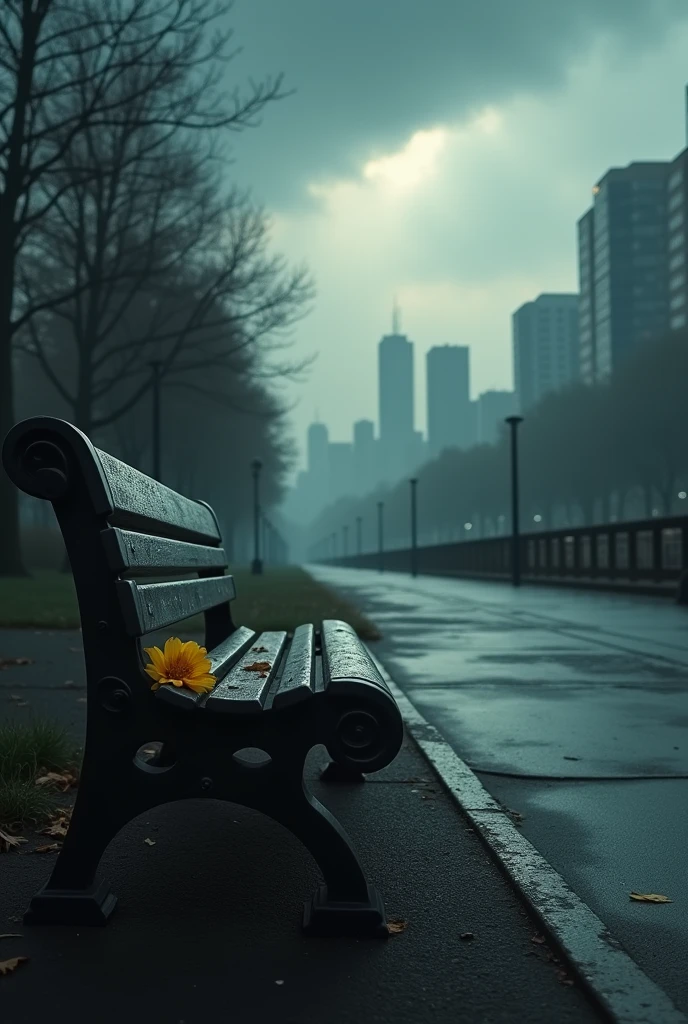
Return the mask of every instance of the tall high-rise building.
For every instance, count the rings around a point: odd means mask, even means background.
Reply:
[[[491,389],[479,395],[477,402],[477,442],[483,444],[495,444],[498,440],[506,418],[516,412],[516,397],[515,392],[511,391]]]
[[[595,378],[596,355],[595,332],[595,272],[594,249],[594,214],[592,208],[578,222],[579,317],[579,369],[581,378],[586,384],[591,384]]]
[[[523,304],[512,316],[515,393],[519,412],[525,412],[547,394],[563,387],[579,378],[579,355],[578,312],[579,298],[577,294],[541,294],[536,300]]]
[[[385,480],[392,481],[397,479],[407,472],[414,444],[414,384],[413,345],[405,335],[398,334],[395,329],[393,334],[384,336],[378,345],[379,425],[379,441],[380,469]],[[396,314],[394,327],[398,329]]]
[[[432,456],[439,454],[443,449],[451,447],[468,448],[474,441],[471,425],[471,413],[469,367],[469,350],[467,346],[446,345],[430,348],[426,358],[428,449]]]
[[[592,209],[579,222],[579,266],[583,323],[582,346],[579,359],[583,379],[589,382],[607,379],[620,360],[637,345],[647,342],[669,328],[667,185],[671,164],[665,161],[632,163],[625,168],[611,168],[593,188],[594,201]]]
[[[688,321],[688,148],[682,151],[671,163],[668,176],[667,199],[668,235],[668,276],[669,326],[672,330],[684,328]]]

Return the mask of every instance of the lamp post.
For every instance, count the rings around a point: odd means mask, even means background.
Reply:
[[[336,559],[337,555],[336,533],[334,531],[331,535],[332,549],[332,555],[333,559]]]
[[[344,525],[342,528],[343,550],[343,557],[346,558],[348,554],[348,525]]]
[[[357,554],[359,557],[362,553],[362,516],[356,516],[357,538]]]
[[[161,359],[151,360],[149,364],[152,370],[152,453],[153,469],[152,476],[161,483],[161,378],[160,371]]]
[[[254,557],[251,568],[252,574],[262,574],[263,567],[260,557],[260,516],[259,493],[259,478],[262,467],[262,462],[258,459],[254,459],[251,465],[253,476],[254,521]]]
[[[384,502],[380,500],[377,504],[378,516],[378,548],[379,568],[379,572],[383,572],[384,567],[383,560],[383,553],[384,549],[383,542],[383,516]]]
[[[416,505],[417,485],[417,479],[413,477],[410,481],[411,495],[411,573],[412,577],[417,577],[417,509]]]
[[[515,587],[520,586],[520,547],[519,524],[519,489],[518,466],[517,429],[524,417],[514,415],[506,418],[505,422],[511,427],[511,481],[512,503],[512,582]]]

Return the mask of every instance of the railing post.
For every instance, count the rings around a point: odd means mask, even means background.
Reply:
[[[514,586],[520,586],[520,553],[519,520],[519,491],[518,468],[517,428],[524,418],[520,416],[510,416],[505,419],[511,429],[511,480],[512,502],[512,582]]]

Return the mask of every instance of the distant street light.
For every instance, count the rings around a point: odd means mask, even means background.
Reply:
[[[262,467],[262,462],[258,459],[254,459],[251,465],[253,476],[254,521],[254,558],[252,564],[252,574],[262,574],[262,563],[260,557],[260,515],[259,492],[259,478]]]
[[[334,531],[331,535],[332,550],[332,554],[333,558],[337,558],[337,547],[336,534]]]
[[[417,509],[416,505],[417,483],[417,479],[413,477],[410,481],[411,495],[411,573],[412,577],[417,577]]]
[[[343,557],[347,558],[348,552],[348,525],[344,525],[342,528],[343,540]]]
[[[362,516],[356,516],[357,540],[357,555],[361,556],[362,552]]]
[[[686,491],[682,490],[683,491],[678,492],[678,498],[681,499],[686,499],[687,496],[688,498],[688,495]]]
[[[464,523],[464,528],[466,531],[470,531],[472,528],[472,523],[468,522]]]
[[[536,514],[533,518],[534,522],[536,522],[538,523],[542,521],[542,517],[540,514]]]
[[[378,566],[379,572],[383,572],[384,566],[384,558],[383,553],[384,549],[383,542],[383,516],[384,502],[380,500],[377,504],[378,516]]]
[[[517,427],[523,421],[523,417],[514,415],[506,418],[505,422],[509,424],[511,431],[511,475],[512,507],[512,582],[515,587],[520,586],[520,549],[519,526],[519,491],[518,468]]]

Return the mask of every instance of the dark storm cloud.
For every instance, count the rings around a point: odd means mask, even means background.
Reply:
[[[287,84],[296,94],[266,110],[263,125],[236,139],[234,175],[244,184],[252,185],[256,196],[270,205],[293,205],[304,201],[306,181],[354,173],[371,154],[398,148],[415,129],[448,120],[455,121],[482,106],[519,93],[555,89],[563,80],[567,67],[601,35],[608,36],[610,48],[631,55],[657,43],[688,14],[685,0],[392,0],[237,0],[226,21],[235,29],[234,42],[245,50],[227,69],[228,86],[283,70]]]

